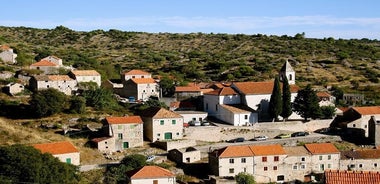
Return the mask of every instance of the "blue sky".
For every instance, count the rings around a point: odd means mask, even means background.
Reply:
[[[375,0],[259,0],[132,0],[54,0],[11,0],[0,10],[0,26],[20,26],[50,29],[60,25],[79,31],[89,31],[97,29],[107,30],[112,29],[117,29],[125,31],[159,32],[182,33],[201,32],[208,33],[249,34],[286,35],[293,36],[297,33],[305,32],[307,38],[321,38],[330,37],[347,39],[354,38],[380,39],[380,1]]]

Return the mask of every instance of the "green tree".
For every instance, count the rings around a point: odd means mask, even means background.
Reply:
[[[86,104],[86,100],[85,98],[80,96],[75,96],[75,95],[71,97],[70,102],[70,109],[69,109],[71,113],[81,114],[85,112]]]
[[[270,99],[269,106],[269,113],[271,117],[272,118],[276,120],[277,120],[279,115],[281,114],[282,108],[282,101],[280,85],[279,77],[278,76],[275,78],[274,85]]]
[[[321,109],[321,118],[326,119],[330,119],[334,117],[335,113],[335,107],[333,106],[322,106]]]
[[[174,80],[168,77],[169,76],[165,76],[160,80],[159,84],[162,91],[162,95],[166,97],[172,97],[174,95],[175,89],[175,84]]]
[[[292,113],[291,98],[291,96],[290,88],[287,77],[284,77],[283,81],[282,96],[282,107],[281,118],[282,116],[285,121]]]
[[[79,179],[78,171],[78,167],[73,165],[64,163],[59,161],[58,159],[47,153],[43,154],[31,146],[18,145],[6,146],[0,146],[0,177],[1,181],[5,181],[4,183],[63,183],[78,183]]]
[[[235,176],[235,181],[236,179],[237,184],[256,184],[255,180],[253,175],[246,173],[241,172],[240,174],[239,172],[239,174]]]
[[[106,89],[102,88],[98,88],[96,89],[92,89],[84,91],[82,95],[86,100],[86,105],[93,107],[97,110],[114,109],[116,109],[118,106],[116,98],[114,97],[112,92]]]
[[[310,85],[308,85],[303,89],[299,90],[297,95],[293,103],[293,110],[299,115],[305,119],[305,122],[308,118],[312,118],[315,119],[320,117],[321,115],[321,110],[319,106],[319,100],[314,90],[312,90]]]
[[[34,111],[38,117],[44,117],[56,114],[61,112],[64,110],[66,103],[66,95],[63,93],[55,89],[51,88],[48,88],[50,89],[38,91],[33,94],[30,101],[29,101],[32,111]]]
[[[146,158],[144,155],[138,154],[133,154],[127,156],[123,158],[119,165],[108,168],[105,175],[105,179],[106,183],[126,183],[127,179],[125,173],[134,169],[136,169],[146,165]]]

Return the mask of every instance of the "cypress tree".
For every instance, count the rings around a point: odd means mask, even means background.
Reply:
[[[290,88],[287,77],[284,77],[283,79],[282,98],[282,107],[281,118],[282,116],[285,121],[292,113],[291,98],[291,96]]]
[[[311,85],[309,85],[305,87],[307,88],[301,89],[303,90],[298,91],[298,93],[293,104],[293,110],[307,121],[308,118],[312,118],[315,119],[320,117],[321,115],[321,109],[320,109],[318,101],[319,101],[315,91],[311,89]]]
[[[278,120],[278,116],[281,114],[282,108],[282,100],[280,84],[279,78],[278,76],[275,78],[273,90],[271,96],[269,104],[269,113],[272,119]]]

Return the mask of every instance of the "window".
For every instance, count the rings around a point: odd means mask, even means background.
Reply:
[[[374,167],[377,167],[378,166],[377,163],[374,163]]]
[[[264,167],[264,171],[267,171],[268,169],[268,167]]]
[[[324,168],[324,164],[320,164],[320,170],[323,171],[324,171],[325,167]]]
[[[179,133],[178,131],[176,134],[177,136],[181,134]]]
[[[305,157],[302,157],[301,160],[303,163],[305,161]]]
[[[234,163],[234,159],[229,159],[229,163]]]
[[[274,161],[279,161],[279,156],[274,156]]]
[[[273,170],[277,170],[277,166],[275,166],[274,165]]]
[[[164,120],[160,120],[160,125],[164,125]]]
[[[230,168],[229,171],[229,173],[234,173],[234,169],[232,168]]]
[[[71,164],[71,158],[66,158],[66,163]]]
[[[277,177],[277,181],[284,181],[284,175],[278,175]]]
[[[218,110],[218,105],[216,103],[215,108],[217,112]]]
[[[157,136],[160,137],[160,133],[158,133]]]
[[[331,155],[328,155],[328,160],[331,160]]]
[[[267,157],[262,157],[262,162],[267,162]]]
[[[248,115],[244,115],[244,119],[248,119]]]
[[[363,164],[359,164],[359,168],[362,168],[363,166]]]
[[[322,156],[319,156],[319,160],[322,160]]]
[[[123,134],[122,133],[118,133],[118,139],[123,139]]]
[[[246,158],[241,158],[241,163],[246,163]]]
[[[305,168],[306,170],[306,166],[307,165],[304,164],[300,165],[300,169],[304,170]]]
[[[176,120],[172,120],[172,124],[175,125],[176,124]]]
[[[349,164],[349,168],[355,168],[355,164],[351,164],[350,166]]]
[[[331,164],[328,164],[328,168],[330,169],[331,168]]]
[[[122,129],[122,125],[118,125],[118,129]]]
[[[289,80],[292,80],[292,76],[293,75],[289,74]]]
[[[298,166],[297,165],[293,165],[292,169],[293,167],[293,170],[298,170]]]
[[[356,126],[356,124],[353,124],[354,129]]]
[[[365,125],[364,128],[367,128],[367,125]]]

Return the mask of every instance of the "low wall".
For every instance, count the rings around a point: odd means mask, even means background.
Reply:
[[[154,144],[167,151],[174,149],[178,149],[190,147],[196,146],[197,144],[195,140],[188,140],[184,139],[186,140],[181,140],[163,141],[156,141]]]

